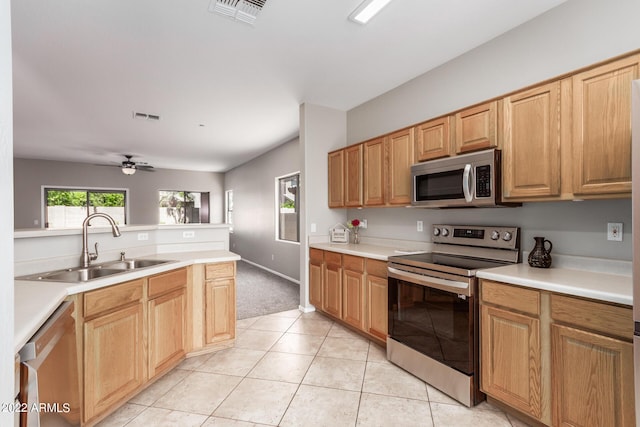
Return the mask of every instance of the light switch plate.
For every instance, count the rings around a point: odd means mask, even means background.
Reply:
[[[607,240],[612,241],[622,241],[623,239],[623,223],[608,223],[607,226]]]

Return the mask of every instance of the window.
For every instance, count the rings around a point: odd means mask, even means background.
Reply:
[[[198,223],[209,223],[209,192],[167,191],[159,191],[159,224],[175,224]]]
[[[298,197],[299,177],[299,173],[296,173],[276,178],[276,193],[277,197],[276,206],[276,240],[295,242],[299,242],[299,202]]]
[[[90,214],[99,212],[109,214],[118,225],[126,225],[126,190],[86,189],[52,188],[44,188],[45,214],[45,228],[70,228],[81,227],[84,220]]]
[[[229,231],[233,231],[233,190],[227,190],[225,193],[225,223],[229,224],[231,226]]]

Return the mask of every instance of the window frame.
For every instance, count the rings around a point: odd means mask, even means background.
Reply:
[[[300,200],[299,193],[296,193],[295,202],[295,210],[297,222],[297,241],[281,239],[280,236],[280,180],[297,176],[297,188],[300,188],[300,178],[301,176],[300,171],[296,171],[276,177],[274,178],[275,186],[275,219],[275,242],[300,245]]]
[[[87,193],[87,199],[89,193],[105,193],[109,192],[114,193],[124,193],[124,224],[119,224],[119,226],[124,226],[129,225],[130,211],[130,206],[129,202],[130,190],[126,188],[98,187],[68,186],[52,185],[41,185],[41,204],[40,202],[41,210],[40,220],[42,229],[63,229],[61,228],[53,228],[47,227],[47,218],[48,220],[47,210],[48,206],[47,201],[47,191],[51,190],[70,191],[82,191]],[[88,210],[91,206],[87,202],[87,217],[89,214]],[[63,227],[66,228],[81,228],[81,226],[77,227]]]
[[[225,190],[225,224],[228,224],[230,233],[233,233],[233,200],[234,194],[233,189]],[[229,196],[231,196],[231,203],[229,203]]]

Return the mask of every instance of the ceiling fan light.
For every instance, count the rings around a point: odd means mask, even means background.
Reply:
[[[134,167],[130,167],[124,166],[121,169],[123,174],[127,175],[131,175],[135,174],[136,170]]]
[[[384,8],[392,0],[366,0],[358,6],[348,17],[350,20],[360,24],[365,24]]]

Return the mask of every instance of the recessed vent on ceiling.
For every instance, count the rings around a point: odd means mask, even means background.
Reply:
[[[208,10],[213,13],[216,13],[253,25],[259,13],[264,6],[267,0],[211,0]]]
[[[142,120],[159,121],[161,116],[152,114],[137,112],[133,111],[133,118],[136,119]]]

